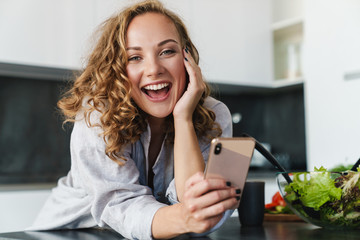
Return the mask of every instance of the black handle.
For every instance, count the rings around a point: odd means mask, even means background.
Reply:
[[[290,184],[292,181],[286,171],[276,159],[269,151],[267,151],[265,147],[256,140],[256,139],[245,133],[242,133],[241,136],[246,137],[250,137],[254,139],[255,141],[255,149],[259,151],[271,164],[281,172],[283,172],[282,174],[288,183]]]
[[[360,157],[356,163],[355,163],[351,169],[353,171],[357,171],[358,166],[359,168],[360,162]]]

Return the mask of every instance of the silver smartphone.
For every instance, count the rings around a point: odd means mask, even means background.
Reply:
[[[237,137],[233,138],[216,138],[212,140],[207,165],[205,172],[205,178],[221,178],[227,181],[231,182],[232,186],[243,191],[255,146],[255,139],[248,137]]]

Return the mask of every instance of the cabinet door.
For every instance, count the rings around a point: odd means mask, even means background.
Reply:
[[[341,9],[343,17],[339,19],[341,27],[340,32],[341,40],[340,51],[340,55],[342,67],[344,71],[344,78],[347,80],[360,79],[360,16],[360,1],[356,0],[348,0],[343,4],[341,5]]]
[[[190,29],[191,35],[200,53],[200,63],[203,73],[208,81],[237,84],[248,83],[268,83],[272,80],[271,59],[272,59],[271,48],[270,15],[271,11],[270,1],[254,0],[228,0],[224,1],[212,0],[197,0],[191,2],[191,22],[188,27]]]
[[[7,62],[35,65],[75,68],[79,67],[83,49],[84,43],[88,37],[90,31],[93,27],[93,1],[83,0],[74,1],[70,0],[57,1],[39,0],[28,1],[26,0],[8,0],[1,2],[0,13],[0,31],[1,35],[0,42],[0,61]]]
[[[360,34],[359,30],[360,22],[360,2],[356,0],[333,1],[323,0],[307,0],[305,11],[305,40],[306,58],[304,62],[306,66],[305,70],[306,84],[306,132],[308,169],[311,170],[315,167],[323,166],[330,168],[339,164],[354,164],[360,155],[359,142],[360,128],[360,114],[359,110],[360,102],[359,94],[360,88],[360,79],[345,80],[344,76],[347,71],[360,70]]]

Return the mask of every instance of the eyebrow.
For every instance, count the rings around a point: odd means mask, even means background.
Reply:
[[[176,40],[172,39],[167,39],[163,41],[160,42],[160,44],[159,42],[157,46],[159,47],[164,45],[170,42],[172,42],[178,44],[178,42]],[[127,50],[140,50],[143,48],[136,46],[132,47],[129,47],[125,49]]]
[[[178,42],[176,40],[172,39],[169,39],[165,40],[159,43],[158,46],[160,46],[164,45],[169,42],[172,42],[178,44]]]

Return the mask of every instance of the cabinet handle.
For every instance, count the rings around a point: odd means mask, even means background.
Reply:
[[[344,80],[351,80],[360,79],[360,70],[356,70],[354,71],[349,71],[344,73]]]

